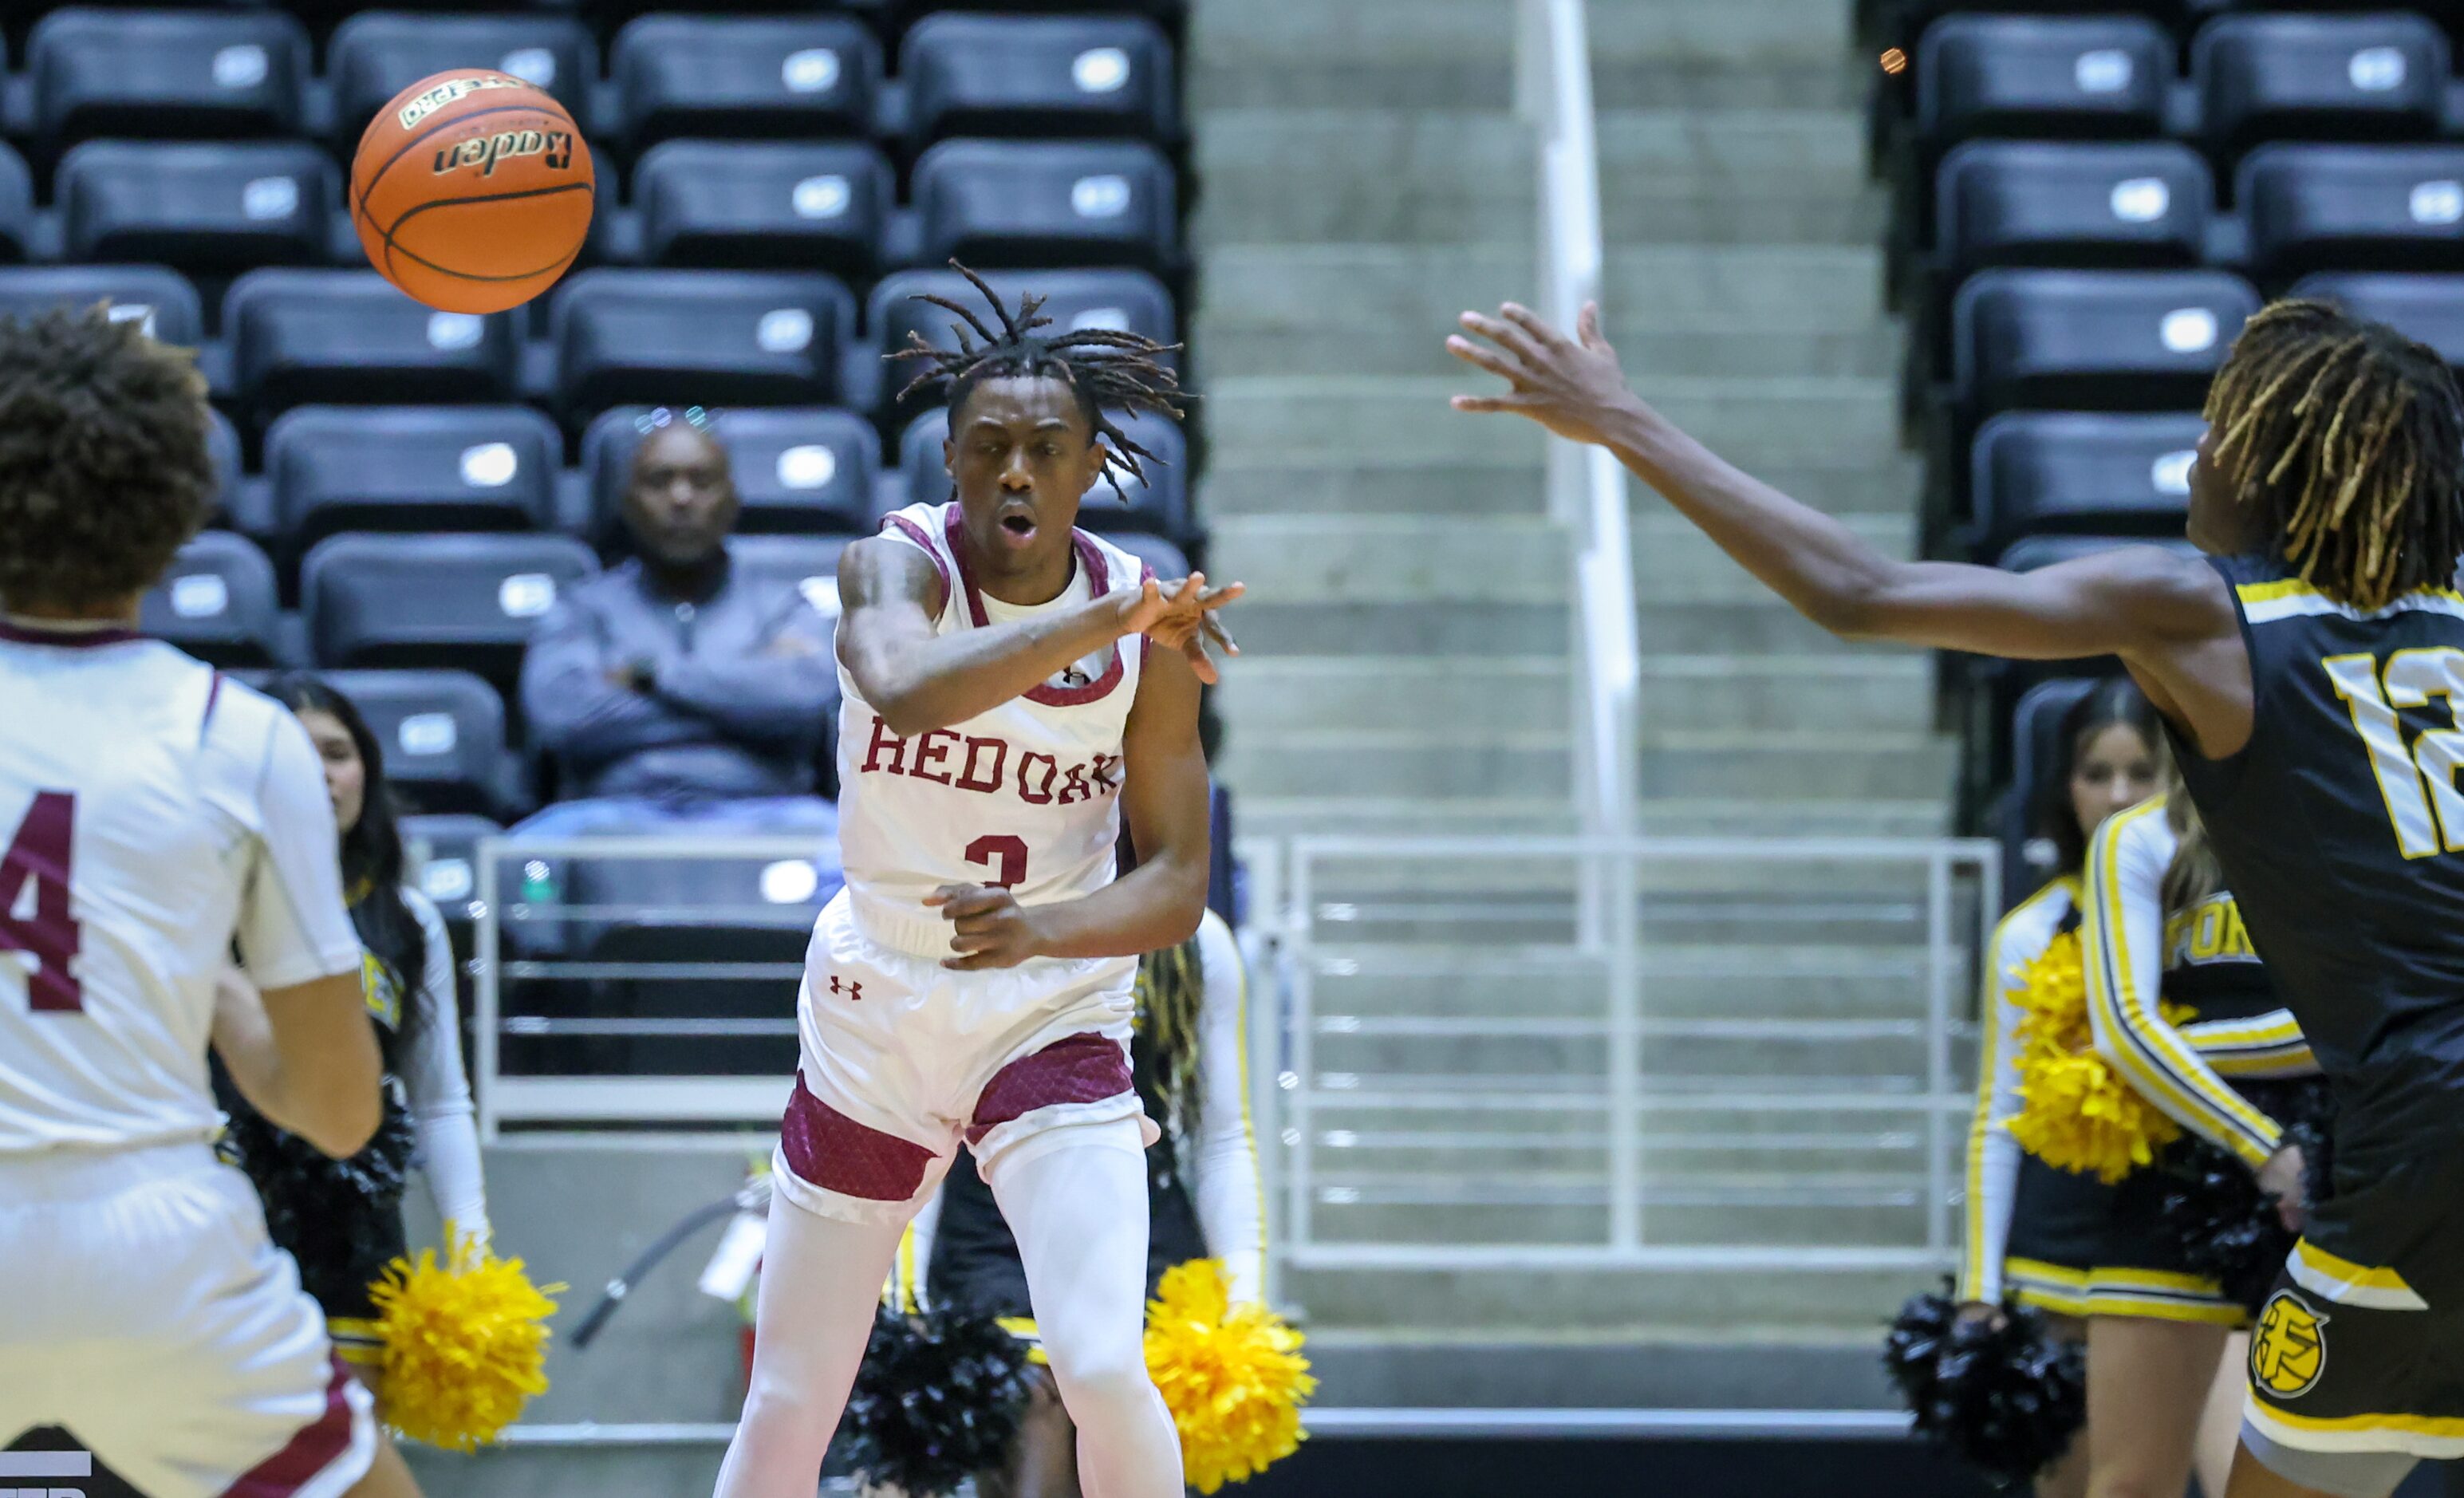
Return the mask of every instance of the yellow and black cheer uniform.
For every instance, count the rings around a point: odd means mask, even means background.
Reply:
[[[2281,1104],[2260,1078],[2302,1073],[2312,1067],[2306,1048],[2252,947],[2233,895],[2219,892],[2166,917],[2159,887],[2177,845],[2159,799],[2110,818],[2092,845],[2079,914],[2088,1016],[2098,1049],[2140,1094],[2188,1129],[2260,1165],[2276,1148],[2277,1129],[2271,1111]],[[2020,1168],[2006,1274],[2022,1301],[2067,1314],[2133,1316],[2239,1327],[2250,1315],[2212,1276],[2192,1272],[2183,1244],[2165,1227],[2161,1204],[2169,1185],[2163,1156],[2109,1185],[2092,1174],[2062,1171],[2031,1155]]]
[[[2255,730],[2239,753],[2211,761],[2177,738],[2175,755],[2256,943],[2335,1091],[2332,1179],[2253,1336],[2247,1442],[2265,1464],[2308,1486],[2371,1492],[2380,1479],[2325,1475],[2336,1456],[2464,1457],[2464,796],[2456,782],[2464,753],[2464,593],[2425,588],[2365,614],[2329,600],[2271,559],[2240,558],[2214,562],[2233,591],[2252,669]]]

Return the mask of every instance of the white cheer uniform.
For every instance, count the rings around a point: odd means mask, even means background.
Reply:
[[[136,1487],[159,1498],[338,1496],[367,1470],[376,1440],[366,1394],[335,1363],[319,1308],[301,1290],[294,1263],[271,1245],[253,1186],[210,1151],[220,1121],[207,1079],[213,986],[234,942],[258,985],[280,988],[359,969],[362,950],[341,900],[335,826],[316,750],[291,713],[165,645],[121,631],[6,626],[0,636],[0,1447],[32,1426],[62,1424]]]
[[[988,1172],[1024,1142],[1060,1126],[1141,1115],[1127,1061],[1136,958],[1032,959],[1005,971],[950,972],[951,923],[921,901],[939,885],[1003,885],[1026,907],[1083,897],[1114,878],[1125,726],[1141,678],[1145,640],[1133,636],[1075,664],[1039,688],[955,726],[902,738],[890,731],[841,663],[840,838],[847,885],[818,919],[798,1001],[803,1055],[779,1150],[778,1188],[807,1210],[851,1222],[903,1222],[931,1192],[962,1137]],[[886,519],[883,537],[922,550],[941,576],[946,601],[934,628],[942,634],[1036,617],[1140,585],[1149,569],[1099,537],[1073,532],[1074,575],[1059,598],[1041,606],[1009,606],[979,592],[959,548],[957,505],[912,505]]]

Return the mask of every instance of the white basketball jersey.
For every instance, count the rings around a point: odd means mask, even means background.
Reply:
[[[121,630],[55,631],[0,625],[0,1155],[67,1147],[110,1148],[209,1137],[218,1126],[206,1066],[214,982],[237,938],[243,962],[260,987],[285,987],[359,968],[362,951],[341,896],[337,834],[315,747],[291,713],[166,645]]]
[[[865,936],[894,949],[929,956],[948,954],[948,924],[921,902],[936,887],[957,882],[1004,886],[1024,905],[1054,903],[1089,893],[1113,879],[1125,725],[1140,681],[1145,640],[1133,636],[1077,663],[1033,691],[962,723],[904,738],[890,732],[841,663],[840,838],[852,912]],[[1062,595],[1044,606],[1007,606],[978,589],[959,544],[957,504],[911,506],[887,518],[883,535],[925,551],[941,577],[946,601],[935,628],[941,634],[1029,618],[1084,604],[1095,596],[1138,587],[1149,571],[1138,560],[1085,531],[1072,532],[1076,568]]]

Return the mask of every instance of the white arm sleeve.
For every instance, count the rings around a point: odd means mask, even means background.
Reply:
[[[286,988],[359,969],[363,951],[342,896],[337,828],[319,757],[304,728],[291,714],[277,710],[270,728],[255,795],[258,845],[246,881],[235,933],[244,967],[260,989]]]
[[[1198,937],[1203,993],[1199,1026],[1199,1058],[1202,1091],[1199,1138],[1191,1143],[1195,1208],[1209,1254],[1226,1264],[1234,1302],[1262,1302],[1265,1293],[1264,1218],[1256,1147],[1250,1124],[1245,1026],[1246,977],[1237,940],[1221,918],[1210,911],[1202,919]]]
[[[401,894],[423,933],[427,956],[415,1001],[419,1021],[402,1076],[417,1138],[423,1174],[440,1217],[460,1232],[485,1237],[490,1233],[473,1102],[461,1057],[452,950],[449,933],[432,904],[419,892],[406,887]]]
[[[2016,998],[2026,967],[2044,953],[2074,905],[2074,884],[2061,879],[2014,910],[1997,926],[1988,954],[1981,1004],[1980,1078],[1966,1163],[1966,1245],[1957,1298],[1997,1304],[2003,1293],[2004,1267],[2013,1216],[2021,1151],[2007,1125],[2019,1107],[2017,1069],[2019,1007]]]

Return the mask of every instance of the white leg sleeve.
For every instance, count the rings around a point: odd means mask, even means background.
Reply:
[[[796,1205],[781,1192],[774,1195],[769,1214],[759,1293],[755,1356],[744,1411],[717,1480],[716,1498],[813,1498],[821,1467],[865,1351],[881,1293],[905,1225],[901,1223],[859,1224],[822,1217]]]
[[[1089,1498],[1183,1498],[1179,1443],[1170,1416],[1145,1367],[1142,1340],[1149,1211],[1139,1120],[1124,1117],[1103,1123],[1062,1127],[1023,1141],[996,1157],[986,1177],[1019,1246],[1041,1337],[1065,1405],[1078,1430],[1081,1484]]]

